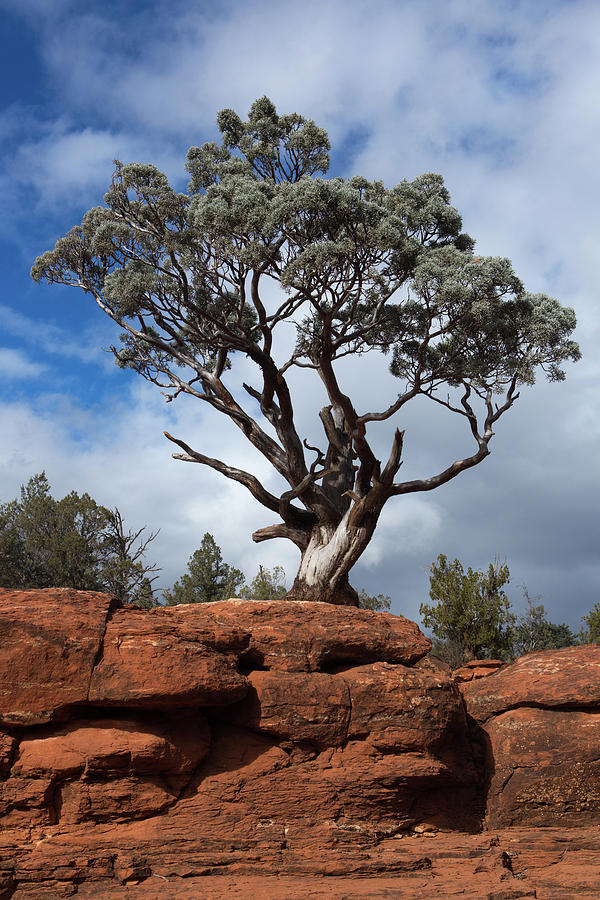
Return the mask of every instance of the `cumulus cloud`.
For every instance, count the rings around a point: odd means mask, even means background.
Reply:
[[[161,148],[151,148],[148,141],[131,133],[99,128],[81,127],[66,118],[62,118],[50,124],[30,121],[25,128],[29,135],[21,141],[6,171],[12,181],[32,192],[33,202],[45,212],[58,205],[64,208],[81,205],[82,197],[89,197],[89,204],[100,205],[110,181],[115,159],[129,160],[148,160],[152,157],[154,163],[167,170],[176,168],[170,153]],[[178,158],[177,163],[180,177],[183,171],[183,162]]]

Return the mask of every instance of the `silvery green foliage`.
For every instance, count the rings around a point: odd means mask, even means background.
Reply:
[[[546,295],[526,293],[507,259],[476,256],[440,175],[426,174],[390,188],[362,177],[326,179],[330,146],[326,131],[299,115],[279,115],[265,96],[254,103],[246,123],[231,109],[218,114],[221,142],[190,148],[186,165],[191,177],[187,194],[174,192],[164,175],[152,165],[118,163],[104,206],[95,208],[32,267],[33,278],[82,287],[125,330],[116,360],[163,388],[171,400],[181,392],[196,396],[230,417],[291,486],[280,498],[268,493],[254,476],[201,455],[176,438],[187,459],[203,463],[242,483],[285,523],[257,533],[256,539],[286,535],[306,552],[312,529],[321,522],[332,526],[353,529],[368,521],[371,534],[383,503],[392,495],[434,488],[487,456],[495,422],[517,400],[519,384],[532,384],[539,368],[553,381],[564,378],[563,362],[580,358],[577,344],[569,338],[575,325],[574,312]],[[438,474],[413,482],[396,482],[402,454],[402,434],[396,430],[385,467],[376,459],[367,440],[368,423],[391,418],[416,396],[424,396],[464,417],[477,450]],[[398,378],[399,394],[386,408],[358,411],[344,391],[337,377],[336,361],[344,356],[373,351],[388,354],[390,371]],[[311,368],[324,385],[331,404],[320,412],[326,442],[310,465],[297,429],[286,374],[293,367]],[[233,396],[223,379],[236,353],[245,354],[256,366],[258,384],[243,386],[276,431],[273,438]],[[281,360],[280,337],[292,324],[297,338],[291,357]],[[262,293],[265,283],[280,285],[280,302],[267,304]]]

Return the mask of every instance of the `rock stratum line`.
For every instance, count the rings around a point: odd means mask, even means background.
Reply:
[[[480,662],[453,675],[429,654],[430,644],[415,624],[402,617],[321,603],[229,601],[150,610],[121,607],[104,594],[53,589],[23,592],[0,590],[0,898],[93,897],[101,898],[324,897],[466,897],[505,900],[516,897],[600,896],[600,647],[592,646],[530,654],[509,666]]]

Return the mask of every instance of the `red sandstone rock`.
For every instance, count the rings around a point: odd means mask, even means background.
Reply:
[[[281,671],[312,671],[328,669],[338,664],[360,664],[379,660],[410,665],[428,653],[431,643],[422,633],[416,624],[402,617],[386,613],[305,601],[288,602],[282,601],[268,602],[233,599],[209,604],[202,604],[202,613],[221,623],[239,626],[242,622],[251,634],[245,658],[251,668],[260,666]]]
[[[10,771],[10,777],[0,784],[0,806],[4,828],[27,823],[34,825],[67,825],[88,820],[97,821],[108,819],[116,821],[152,815],[173,803],[208,750],[210,737],[206,722],[197,716],[184,722],[165,720],[150,725],[130,720],[106,720],[75,722],[37,738],[21,740],[18,753]]]
[[[600,646],[590,645],[528,654],[485,679],[460,685],[469,715],[484,726],[487,749],[487,768],[491,776],[488,798],[488,820],[495,825],[546,825],[562,822],[568,826],[600,821],[600,815],[597,811],[600,798]]]
[[[461,688],[469,715],[479,722],[484,722],[492,716],[512,708],[527,705],[557,708],[568,706],[593,708],[600,706],[600,645],[587,645],[537,652],[525,655],[487,678],[464,684]]]
[[[18,828],[22,829],[20,841],[26,840],[26,834],[31,827],[56,824],[57,818],[54,802],[51,777],[33,778],[15,776],[0,782],[0,822],[3,829]]]
[[[340,838],[372,842],[376,833],[402,830],[463,803],[461,774],[452,770],[443,760],[425,751],[409,753],[383,754],[366,741],[350,741],[343,746],[318,752],[302,746],[285,748],[268,737],[234,726],[213,724],[210,756],[198,772],[184,799],[177,804],[177,815],[200,824],[211,823],[207,849],[226,853],[234,835],[239,846],[252,847],[258,841],[278,845],[299,828],[303,831],[303,843],[310,834],[326,844],[338,843]]]
[[[371,665],[351,668],[340,674],[348,686],[351,702],[351,714],[348,737],[367,739],[374,747],[383,752],[397,752],[428,749],[443,742],[458,720],[464,728],[464,718],[458,688],[444,674],[379,662]]]
[[[488,821],[494,828],[510,825],[543,826],[552,823],[556,825],[577,826],[600,823],[600,712],[563,711],[532,708],[519,708],[504,713],[492,719],[486,729],[489,739],[493,773],[488,794]]]
[[[156,814],[169,807],[177,798],[178,791],[168,787],[161,778],[155,776],[147,780],[131,777],[112,779],[109,784],[83,781],[67,783],[62,787],[60,797],[60,822],[62,827],[83,822],[118,821],[136,819],[145,819]]]
[[[506,664],[501,660],[472,660],[452,672],[453,679],[458,682],[467,682],[489,676]]]
[[[446,742],[450,733],[456,736],[456,749],[460,746],[463,752],[462,769],[473,774],[468,765],[470,753],[465,741],[460,741],[460,732],[466,733],[466,724],[458,687],[438,670],[423,670],[385,663],[347,668],[337,674],[255,671],[248,676],[253,688],[246,699],[225,713],[227,720],[276,737],[281,741],[313,743],[319,749],[341,746],[346,740],[365,739],[378,751],[399,753],[436,747]]]
[[[415,668],[422,669],[446,675],[452,675],[452,668],[445,662],[438,657],[428,653],[427,655],[413,664]]]
[[[19,751],[11,770],[12,775],[35,777],[42,775],[64,778],[82,775],[88,778],[119,774],[188,775],[208,752],[210,738],[207,723],[199,715],[182,723],[175,721],[154,722],[150,725],[132,720],[102,720],[74,722],[36,739],[25,739],[20,742]]]
[[[596,826],[583,829],[505,829],[470,835],[453,832],[382,838],[371,848],[352,837],[340,846],[284,848],[270,855],[262,847],[251,848],[246,855],[233,851],[228,858],[213,857],[213,862],[203,866],[195,850],[198,837],[190,832],[184,844],[188,862],[178,867],[168,860],[171,842],[155,837],[139,838],[137,848],[132,847],[134,826],[98,826],[92,836],[89,829],[69,834],[48,834],[25,860],[18,855],[10,858],[10,867],[0,874],[0,884],[9,882],[15,900],[51,900],[72,895],[99,900],[224,900],[231,897],[277,900],[360,900],[390,898],[397,900],[429,900],[435,898],[470,900],[511,900],[536,897],[540,900],[573,900],[580,897],[597,898],[600,892],[600,831]],[[8,858],[6,836],[0,834],[0,853]]]
[[[11,638],[0,643],[0,702],[4,732],[0,732],[0,899],[33,900],[76,895],[101,898],[270,897],[462,897],[492,900],[526,897],[598,896],[600,892],[600,828],[566,832],[565,827],[594,818],[600,805],[597,771],[600,691],[598,647],[536,653],[486,678],[459,686],[471,711],[487,725],[468,728],[457,683],[426,652],[430,644],[414,625],[399,617],[319,604],[234,601],[150,611],[110,608],[110,601],[98,595],[32,591],[31,623],[23,595],[0,592],[0,631]],[[475,829],[482,816],[486,778],[490,778],[488,823],[532,823],[531,828],[466,835],[456,829]],[[28,683],[21,688],[15,675],[16,653],[22,651]],[[559,820],[564,827],[545,838],[538,825]],[[549,708],[509,708],[540,701]],[[49,660],[47,691],[42,667]],[[15,608],[14,624],[3,612]]]
[[[10,734],[4,734],[0,732],[0,776],[7,774],[10,769],[16,745],[15,739]]]
[[[0,725],[31,725],[66,717],[69,706],[85,702],[94,663],[101,647],[108,613],[114,603],[107,595],[93,592],[80,592],[67,589],[54,589],[19,592],[0,589]]]
[[[275,671],[254,671],[247,677],[252,687],[248,695],[227,717],[229,721],[276,737],[283,741],[299,742],[309,742],[320,748],[338,746],[347,740],[351,703],[347,684],[341,676],[324,673],[284,672]]]
[[[201,614],[202,603],[197,605],[148,611],[127,608],[116,611],[107,627],[102,656],[95,668],[90,684],[89,699],[93,704],[129,707],[144,707],[207,706],[232,703],[244,696],[248,687],[246,680],[237,670],[237,660],[232,651],[242,652],[250,636],[238,627],[217,623],[213,617]]]

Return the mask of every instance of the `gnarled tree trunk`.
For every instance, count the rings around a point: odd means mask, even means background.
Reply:
[[[348,582],[348,573],[366,548],[373,534],[379,514],[367,517],[357,525],[351,523],[350,511],[348,511],[337,525],[325,524],[316,525],[311,531],[308,544],[302,553],[299,569],[291,589],[286,596],[286,600],[306,600],[327,602],[339,605],[358,606],[358,594]]]

